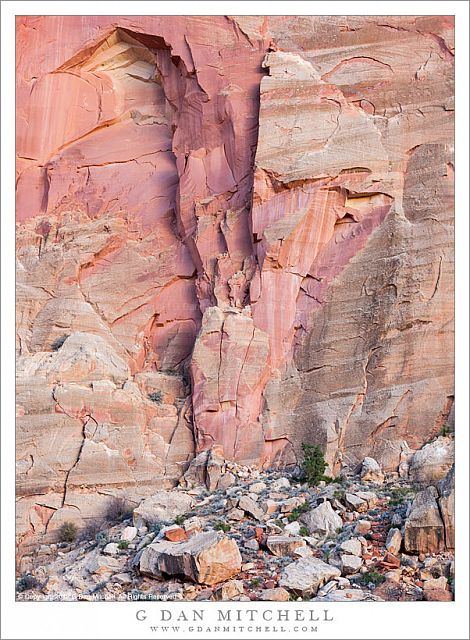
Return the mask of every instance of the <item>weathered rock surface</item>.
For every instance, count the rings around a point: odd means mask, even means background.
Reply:
[[[445,546],[445,535],[444,524],[441,517],[437,501],[438,493],[435,487],[431,486],[417,494],[412,504],[410,513],[405,523],[404,542],[405,548],[408,552],[423,553],[436,553],[443,550]]]
[[[453,439],[446,437],[440,437],[435,440],[427,444],[421,449],[415,452],[411,460],[409,471],[409,478],[414,482],[426,485],[435,484],[440,480],[444,479],[452,467],[454,460],[454,443]]]
[[[404,468],[403,450],[416,450],[442,431],[453,405],[453,18],[445,16],[240,16],[17,16],[17,346],[18,352],[17,533],[23,543],[52,533],[68,518],[82,528],[105,513],[116,498],[132,507],[157,490],[171,488],[182,478],[191,459],[205,449],[220,447],[221,458],[264,467],[296,463],[302,441],[321,444],[333,475],[372,456],[385,472]],[[198,484],[200,470],[211,488],[229,482],[216,466],[191,471],[186,482]]]
[[[266,543],[267,548],[276,556],[283,557],[293,555],[298,549],[307,546],[303,538],[295,536],[286,536],[274,535],[268,537]]]
[[[380,484],[384,482],[385,477],[382,471],[380,466],[377,461],[369,457],[365,457],[362,463],[361,472],[361,479],[365,481],[375,482]]]
[[[313,510],[302,515],[301,521],[307,528],[311,535],[322,536],[326,536],[337,533],[335,532],[342,527],[343,523],[341,518],[333,509],[330,502],[325,501]]]
[[[455,545],[455,466],[454,464],[444,480],[440,481],[437,486],[439,494],[438,503],[445,530],[445,545],[447,549],[454,549]]]
[[[402,535],[399,529],[395,528],[391,528],[387,534],[386,545],[385,543],[386,548],[391,554],[396,555],[400,550],[402,542]]]
[[[297,595],[304,597],[314,596],[322,585],[335,577],[339,577],[341,573],[340,570],[316,558],[306,558],[287,565],[282,574],[279,583],[280,586]]]
[[[217,532],[208,532],[195,535],[188,541],[175,543],[162,541],[150,545],[144,549],[140,561],[140,572],[159,578],[166,576],[183,576],[198,583],[212,585],[226,580],[236,575],[241,569],[241,555],[235,542]]]
[[[134,524],[138,527],[170,520],[182,515],[189,511],[194,503],[193,497],[181,492],[161,491],[145,499],[133,513]]]

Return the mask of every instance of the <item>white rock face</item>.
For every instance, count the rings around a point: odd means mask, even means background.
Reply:
[[[311,535],[323,536],[332,534],[342,527],[343,523],[341,518],[333,509],[329,501],[325,501],[313,510],[303,515],[300,520],[307,528]]]
[[[341,554],[342,575],[349,575],[357,573],[362,565],[362,559],[355,555],[345,554]]]
[[[347,554],[358,556],[361,556],[362,550],[362,546],[360,540],[353,538],[343,542],[340,546],[340,549]]]
[[[132,542],[137,535],[137,528],[132,526],[130,526],[125,528],[121,534],[121,540],[123,541]]]
[[[379,464],[376,460],[370,457],[366,457],[363,461],[361,471],[361,476],[362,480],[376,483],[381,485],[384,481],[385,477]]]
[[[279,585],[300,596],[310,596],[315,595],[321,586],[332,579],[341,575],[340,570],[316,558],[304,558],[286,566],[282,574]]]
[[[417,451],[412,458],[409,470],[409,478],[414,482],[427,485],[434,484],[438,481],[444,479],[451,468],[454,461],[454,441],[446,437],[440,437],[435,440],[427,444],[421,449]]]
[[[172,519],[189,511],[193,505],[193,499],[188,495],[182,492],[161,491],[147,498],[134,510],[133,515],[134,523],[136,527]]]

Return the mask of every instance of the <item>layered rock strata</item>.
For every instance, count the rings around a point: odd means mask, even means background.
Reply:
[[[216,446],[223,458],[260,467],[296,463],[302,441],[321,444],[333,473],[356,467],[370,454],[385,472],[398,469],[408,454],[442,431],[453,403],[453,76],[452,19],[447,17],[265,17],[51,16],[17,18],[17,161],[18,533],[23,540],[55,530],[66,519],[82,525],[101,515],[117,497],[134,505],[157,489],[174,485],[197,453]]]

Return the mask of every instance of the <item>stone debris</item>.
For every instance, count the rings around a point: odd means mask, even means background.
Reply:
[[[340,570],[316,558],[309,558],[299,560],[288,565],[285,568],[280,578],[279,585],[297,595],[304,597],[310,597],[315,595],[321,586],[333,578],[341,575]]]
[[[140,572],[161,579],[165,576],[184,576],[188,579],[201,584],[213,585],[227,580],[240,572],[242,561],[239,549],[235,541],[228,538],[215,531],[197,534],[187,541],[175,543],[171,542],[160,542],[154,543],[145,548],[140,559]]]
[[[444,550],[445,546],[445,533],[444,524],[442,520],[437,501],[438,497],[438,493],[435,487],[431,486],[417,494],[411,506],[410,512],[406,520],[404,528],[404,542],[405,548],[408,552],[421,553],[437,553]]]
[[[366,457],[363,461],[360,475],[362,480],[366,482],[371,482],[379,484],[384,484],[385,476],[378,462],[372,458]]]
[[[225,490],[208,491],[205,485],[199,490],[178,488],[145,498],[135,509],[136,514],[73,543],[44,544],[37,550],[42,563],[40,571],[24,560],[22,571],[33,571],[43,583],[47,580],[43,593],[50,597],[66,593],[69,599],[96,599],[95,586],[100,583],[103,597],[119,600],[131,598],[133,593],[155,593],[161,599],[197,601],[237,601],[268,600],[284,602],[290,599],[302,598],[323,601],[426,600],[451,601],[454,569],[452,549],[435,549],[438,528],[443,544],[446,540],[444,520],[435,520],[436,513],[448,512],[447,521],[451,523],[453,479],[452,469],[446,478],[423,492],[406,481],[377,485],[373,493],[368,489],[369,483],[354,475],[323,487],[311,487],[284,476],[279,488],[279,471],[260,472],[255,482],[251,475]],[[401,525],[409,541],[418,540],[418,548],[408,549],[400,531]],[[272,512],[267,514],[263,504],[272,499]],[[357,499],[361,511],[353,510],[351,496]]]
[[[341,518],[333,509],[330,502],[326,501],[310,511],[302,515],[300,519],[301,523],[305,525],[311,535],[322,537],[334,534],[343,527],[343,522]]]
[[[190,510],[194,503],[194,501],[192,497],[183,492],[171,491],[162,491],[156,493],[142,501],[142,503],[133,511],[134,526],[139,527],[145,525],[150,525],[168,521],[184,514]]]

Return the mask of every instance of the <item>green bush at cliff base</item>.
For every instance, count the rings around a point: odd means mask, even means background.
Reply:
[[[321,480],[328,482],[332,480],[324,476],[324,472],[327,467],[327,463],[325,461],[324,456],[319,446],[302,443],[302,449],[304,454],[303,471],[306,482],[311,486],[317,486]]]

